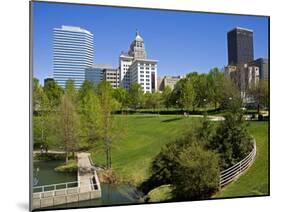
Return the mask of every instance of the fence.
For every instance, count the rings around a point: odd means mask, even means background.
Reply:
[[[223,187],[232,181],[245,171],[253,162],[255,158],[256,154],[256,144],[255,140],[253,140],[254,146],[252,151],[243,159],[239,162],[227,169],[220,172],[220,176],[219,187],[221,188]]]

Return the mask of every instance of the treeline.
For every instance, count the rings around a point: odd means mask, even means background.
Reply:
[[[54,81],[49,81],[42,87],[37,79],[33,79],[33,109],[34,113],[33,120],[33,126],[34,148],[37,148],[42,145],[46,145],[50,147],[60,148],[66,152],[66,163],[68,162],[69,154],[79,150],[92,148],[98,144],[105,152],[107,169],[111,167],[111,150],[114,142],[118,136],[124,135],[122,124],[117,124],[111,112],[118,109],[120,105],[113,96],[113,89],[108,82],[101,82],[96,88],[90,81],[85,81],[79,90],[75,89],[74,82],[70,80],[66,82],[65,90],[63,89]]]
[[[226,108],[230,97],[234,100],[241,104],[240,94],[237,88],[232,81],[225,77],[223,73],[216,68],[214,68],[208,73],[203,73],[201,74],[194,72],[188,74],[177,82],[173,90],[168,85],[164,88],[163,92],[143,93],[139,84],[132,84],[128,91],[123,88],[119,88],[115,90],[114,95],[116,99],[120,104],[120,111],[131,109],[164,109],[178,108],[182,110],[193,111],[199,107],[211,107],[215,109],[222,108]]]

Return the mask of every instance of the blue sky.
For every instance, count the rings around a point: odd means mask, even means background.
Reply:
[[[52,77],[53,73],[52,66],[52,33],[53,28],[63,25],[79,26],[88,30],[94,34],[94,63],[98,64],[102,63],[111,64],[117,68],[118,66],[118,58],[121,51],[127,51],[135,35],[137,28],[144,40],[146,46],[146,50],[149,58],[159,60],[158,67],[158,75],[162,76],[167,75],[183,75],[191,71],[204,72],[208,72],[211,68],[216,67],[222,68],[227,62],[227,46],[226,33],[231,29],[238,26],[254,30],[254,54],[255,58],[264,57],[268,57],[268,19],[264,17],[228,15],[155,10],[121,8],[67,4],[34,2],[33,19],[34,55],[33,64],[35,77],[39,78],[42,83],[45,77]]]

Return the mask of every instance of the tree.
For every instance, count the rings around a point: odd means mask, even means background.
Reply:
[[[235,164],[241,160],[249,154],[253,147],[252,139],[249,133],[243,120],[243,112],[232,113],[234,112],[230,112],[225,115],[225,120],[221,122],[217,128],[215,133],[209,145],[209,148],[215,151],[219,154],[220,158],[220,166],[223,170]]]
[[[78,93],[73,80],[67,80],[65,84],[65,95],[66,93],[68,97],[72,99],[70,100],[76,105],[77,105],[78,97]]]
[[[147,93],[144,95],[145,103],[146,108],[153,108],[154,112],[155,110],[155,109],[160,107],[161,103],[161,94],[157,92],[153,93]]]
[[[213,124],[209,121],[206,112],[199,126],[196,131],[196,135],[198,140],[202,142],[202,146],[207,147],[208,147],[209,144],[213,136],[214,132]]]
[[[171,87],[167,86],[164,88],[164,90],[162,94],[162,101],[164,105],[168,110],[170,106],[171,107],[172,104],[171,99],[172,91]]]
[[[140,84],[136,83],[132,83],[134,84],[130,84],[132,85],[130,86],[128,95],[129,99],[130,106],[134,108],[136,110],[142,103],[143,96],[143,92]]]
[[[221,96],[219,102],[221,108],[226,109],[233,112],[234,113],[238,112],[241,110],[242,102],[241,96],[239,90],[236,85],[232,82],[232,80],[225,78],[222,84]]]
[[[33,96],[32,94],[33,101],[32,99],[33,107],[33,112],[37,111],[40,106],[41,101],[42,97],[42,89],[40,85],[39,80],[37,78],[33,78],[33,90],[32,92]]]
[[[85,80],[82,85],[78,91],[78,100],[80,101],[84,100],[82,99],[85,98],[89,93],[94,92],[94,85],[91,81],[87,80]],[[72,91],[72,88],[71,89]]]
[[[140,187],[141,190],[146,193],[156,187],[166,184],[173,184],[174,180],[173,176],[175,175],[175,168],[177,165],[177,159],[180,153],[184,147],[189,145],[196,140],[195,133],[192,131],[188,131],[186,134],[172,142],[169,143],[165,145],[154,159],[151,164],[150,170],[151,176],[145,182],[144,181]]]
[[[104,143],[104,147],[106,156],[106,166],[107,168],[111,168],[112,160],[111,151],[112,147],[113,135],[113,131],[115,123],[114,122],[113,117],[111,114],[112,111],[118,108],[118,104],[116,100],[113,97],[113,93],[112,86],[108,83],[110,82],[102,81],[98,86],[98,92],[100,100],[101,105],[102,127],[102,139]]]
[[[188,77],[184,78],[177,82],[174,89],[172,93],[172,100],[174,104],[182,108],[183,109],[189,110],[192,106],[193,108],[195,97],[195,92],[194,90],[192,78],[187,76]]]
[[[114,91],[113,95],[116,100],[120,103],[121,111],[121,113],[123,113],[123,109],[127,106],[128,102],[128,93],[125,88],[121,87],[117,88]]]
[[[61,97],[63,93],[63,89],[55,82],[57,81],[52,80],[51,81],[47,81],[43,88],[46,95],[49,101],[51,109],[54,109],[59,105]]]
[[[35,78],[33,80],[33,107],[34,113],[36,110],[36,114],[35,112],[33,117],[34,135],[34,139],[35,143],[40,144],[45,144],[45,146],[48,142],[48,138],[51,133],[50,131],[51,129],[50,117],[50,106],[49,101],[39,82],[40,81]]]
[[[218,189],[219,181],[219,166],[218,159],[217,155],[213,152],[209,150],[205,150],[202,146],[196,143],[192,143],[190,146],[186,146],[180,153],[177,159],[177,164],[174,171],[173,194],[174,198],[178,200],[193,200],[204,199],[208,198]]]
[[[79,132],[80,126],[79,119],[72,96],[69,96],[69,93],[66,92],[61,98],[61,102],[58,109],[57,120],[57,127],[56,127],[58,135],[59,140],[60,140],[65,152],[66,152],[66,163],[68,163],[68,157],[70,152],[74,152],[77,149],[79,141]]]
[[[206,107],[206,104],[210,102],[210,98],[208,95],[209,87],[208,89],[207,78],[207,74],[198,74],[194,81],[195,99],[194,104],[197,106],[202,107]]]
[[[218,157],[213,151],[207,149],[201,137],[197,133],[197,129],[188,131],[180,138],[179,138],[174,142],[169,143],[163,147],[158,155],[156,156],[151,165],[151,175],[148,180],[143,183],[140,187],[141,190],[146,193],[154,188],[162,185],[171,184],[173,189],[173,195],[178,200],[208,198],[218,187],[219,166]]]
[[[260,107],[261,105],[266,106],[268,106],[269,102],[269,95],[268,88],[269,90],[268,81],[266,80],[260,80],[258,84],[251,87],[249,91],[250,94],[254,99],[257,104],[257,109],[258,115],[260,112]]]
[[[102,112],[99,98],[98,98],[91,88],[85,94],[80,96],[81,100],[80,101],[80,111],[79,109],[81,116],[81,123],[82,129],[81,127],[83,141],[85,141],[87,145],[93,145],[101,136],[101,125],[102,120],[101,113]]]
[[[213,103],[215,107],[216,109],[222,97],[223,87],[223,83],[225,79],[224,74],[221,72],[220,72],[218,68],[212,68],[208,74],[207,80],[209,95],[208,93],[209,98]]]

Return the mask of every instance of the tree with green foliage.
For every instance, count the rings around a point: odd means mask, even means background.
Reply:
[[[130,106],[136,110],[136,109],[142,105],[143,96],[143,92],[140,84],[136,83],[134,83],[130,85],[128,95],[128,99]]]
[[[155,111],[156,109],[160,108],[161,104],[161,94],[158,92],[154,92],[156,93],[148,93],[144,94],[144,103],[146,108],[151,108]]]
[[[33,111],[37,113],[34,113],[33,122],[34,130],[33,134],[34,138],[34,142],[35,146],[38,146],[44,144],[45,146],[48,145],[49,141],[49,136],[51,133],[51,129],[50,108],[50,104],[48,98],[45,93],[38,80],[34,78],[33,85]]]
[[[77,94],[78,96],[78,101],[82,101],[89,93],[94,92],[95,88],[94,89],[94,84],[90,81],[89,80],[85,80],[79,89]]]
[[[211,102],[214,104],[215,108],[217,108],[221,99],[222,99],[223,85],[225,78],[224,74],[217,68],[212,68],[208,74],[207,78],[208,96]]]
[[[78,90],[76,89],[75,84],[73,80],[67,80],[65,84],[65,90],[64,88],[65,95],[66,93],[68,97],[72,99],[71,100],[77,107],[78,95]]]
[[[195,132],[198,140],[201,141],[202,146],[207,147],[208,147],[209,144],[214,134],[214,127],[210,120],[209,121],[207,115],[205,112],[203,119],[202,119],[200,124],[197,128]]]
[[[253,98],[257,104],[257,112],[259,115],[260,111],[260,106],[262,105],[266,107],[268,107],[269,101],[269,90],[268,81],[266,80],[261,80],[255,85],[251,86],[250,90],[249,91],[250,94]]]
[[[93,146],[94,143],[98,141],[98,140],[101,136],[102,118],[101,113],[102,115],[102,111],[99,98],[98,97],[91,88],[84,93],[84,94],[80,96],[81,100],[79,102],[79,109],[81,120],[81,127],[82,139],[80,143],[80,148],[83,148]]]
[[[51,81],[47,81],[44,86],[44,92],[48,98],[50,105],[51,109],[53,110],[59,105],[61,97],[63,93],[63,89],[58,85],[56,81],[52,80]]]
[[[193,107],[195,98],[195,91],[193,85],[193,79],[194,78],[186,76],[188,77],[182,79],[176,83],[175,87],[172,93],[172,100],[174,104],[183,109],[188,110],[192,107]]]
[[[162,98],[161,100],[166,108],[167,109],[169,109],[170,108],[172,104],[171,100],[172,90],[170,86],[166,86],[163,91],[162,94]]]
[[[77,150],[79,142],[80,142],[79,138],[80,130],[79,132],[80,126],[80,119],[73,101],[73,96],[68,95],[71,94],[67,92],[61,97],[61,102],[58,108],[57,115],[56,114],[57,119],[56,126],[58,138],[60,143],[63,147],[63,148],[66,153],[66,165],[68,162],[69,153],[73,153]]]
[[[177,159],[180,153],[184,147],[189,145],[196,140],[195,132],[191,131],[187,131],[186,134],[172,142],[169,143],[162,147],[160,152],[159,153],[154,159],[151,164],[150,171],[151,175],[148,180],[143,183],[140,187],[141,190],[146,193],[156,187],[167,184],[172,184],[173,182],[173,177],[175,174],[175,166],[177,166]]]
[[[126,89],[122,87],[118,87],[120,88],[116,88],[114,91],[113,95],[116,100],[120,103],[121,112],[123,115],[123,111],[126,106],[127,108],[128,102],[128,93]]]
[[[198,74],[194,82],[195,98],[194,104],[199,107],[206,107],[206,103],[207,105],[210,101],[210,98],[208,94],[209,94],[208,91],[209,90],[207,82],[207,74]]]
[[[172,194],[176,200],[192,200],[205,199],[209,198],[218,189],[219,181],[219,162],[217,155],[213,152],[209,150],[204,149],[199,143],[193,143],[189,146],[184,147],[177,158],[177,164],[174,168],[175,173],[173,177],[173,189]]]
[[[234,113],[239,112],[241,109],[242,104],[242,100],[239,89],[238,88],[230,79],[226,78],[225,78],[222,84],[221,97],[219,101],[219,104],[222,109],[228,109],[226,110],[231,111]]]
[[[209,145],[209,148],[215,151],[219,154],[220,158],[220,165],[221,169],[225,169],[235,164],[241,160],[249,154],[253,147],[252,139],[247,129],[246,124],[243,119],[243,112],[238,112],[234,113],[230,112],[225,115],[225,120],[221,122],[217,128],[215,133]]]
[[[111,153],[113,142],[114,137],[114,133],[115,133],[113,129],[116,127],[115,124],[114,118],[111,113],[119,107],[118,103],[113,97],[113,89],[109,82],[103,81],[98,85],[98,93],[100,101],[101,107],[101,114],[102,130],[101,134],[104,145],[104,147],[106,158],[106,168],[111,168],[112,162],[112,157]]]

